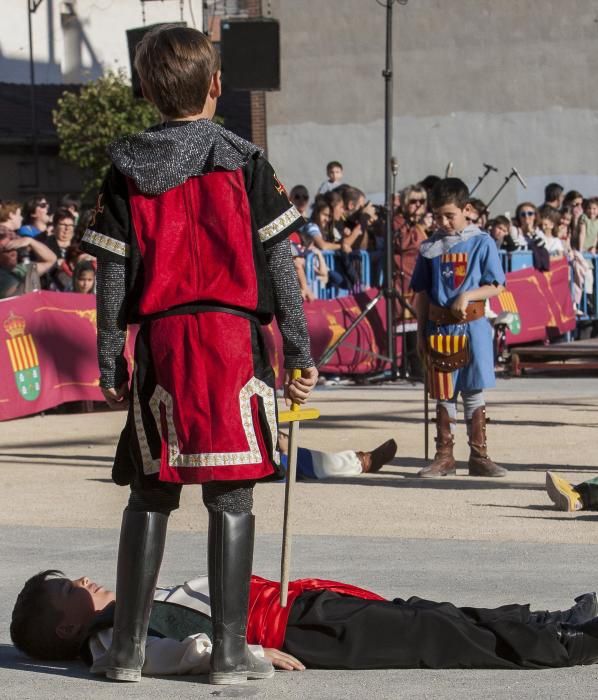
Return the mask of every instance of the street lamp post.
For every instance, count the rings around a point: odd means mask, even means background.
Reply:
[[[29,43],[30,77],[31,124],[32,145],[34,166],[34,187],[36,190],[39,186],[39,161],[36,104],[35,75],[35,68],[33,48],[32,16],[37,10],[44,0],[27,0],[28,4],[28,21]]]

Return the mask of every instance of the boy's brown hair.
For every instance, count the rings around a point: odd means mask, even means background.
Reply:
[[[163,25],[148,32],[137,46],[134,64],[140,78],[144,94],[157,108],[163,116],[171,118],[184,117],[201,112],[205,104],[212,78],[220,68],[220,57],[214,46],[204,34],[195,29],[174,25]]]
[[[16,201],[10,200],[6,200],[0,204],[0,223],[5,223],[9,218],[9,214],[14,214],[20,209],[22,209],[22,204]]]

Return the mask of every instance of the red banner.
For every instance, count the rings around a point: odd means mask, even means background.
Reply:
[[[571,297],[569,267],[566,259],[551,261],[551,270],[543,273],[531,268],[507,274],[506,292],[491,300],[491,307],[496,314],[505,311],[511,312],[516,318],[511,331],[507,332],[507,345],[516,345],[548,339],[550,333],[562,334],[575,328],[576,320]]]
[[[95,299],[93,295],[47,292],[34,293],[0,301],[0,421],[35,414],[69,401],[103,400],[98,385],[98,368],[96,350],[96,320]],[[566,261],[553,262],[549,273],[526,269],[507,275],[507,291],[491,301],[494,312],[509,311],[517,319],[507,337],[509,345],[547,339],[551,328],[561,334],[576,327],[569,287],[569,271]],[[332,374],[367,374],[385,369],[385,300],[381,299],[320,370]],[[358,295],[306,304],[305,308],[314,359],[318,359],[334,343],[378,292],[373,289]],[[283,370],[282,342],[276,323],[263,330],[273,364],[280,384]],[[133,331],[127,345],[127,357],[132,364]],[[400,355],[400,335],[396,349]]]

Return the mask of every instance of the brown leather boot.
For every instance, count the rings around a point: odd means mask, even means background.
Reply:
[[[395,439],[390,439],[380,445],[372,451],[368,452],[355,452],[361,464],[363,473],[369,473],[378,471],[395,457],[397,450],[397,445]]]
[[[470,450],[470,455],[468,464],[469,468],[469,475],[475,476],[494,477],[503,477],[508,473],[506,469],[496,464],[489,458],[487,450],[486,433],[486,412],[485,407],[479,407],[473,413],[472,420],[467,422]]]
[[[451,420],[447,410],[444,406],[437,405],[436,418],[437,433],[436,440],[436,453],[433,461],[418,472],[417,477],[428,478],[440,477],[456,473],[456,463],[453,454],[454,439],[451,429]]]

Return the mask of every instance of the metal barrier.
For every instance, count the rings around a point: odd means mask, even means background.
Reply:
[[[318,299],[332,299],[350,295],[371,287],[371,270],[370,257],[367,251],[354,251],[359,253],[359,281],[355,286],[345,289],[336,287],[331,284],[323,285],[321,279],[316,275],[317,267],[317,257],[312,253],[308,253],[305,260],[305,270],[307,282]],[[323,255],[325,263],[330,270],[337,272],[339,271],[340,254],[335,251],[321,251]]]
[[[349,295],[371,287],[371,264],[370,255],[365,251],[359,251],[360,257],[360,278],[358,284],[350,289],[340,289],[331,285],[324,285],[321,280],[316,274],[316,256],[312,253],[308,253],[306,257],[306,277],[309,285],[318,299],[332,299]],[[598,267],[598,255],[584,253],[584,257],[590,264],[593,274],[593,280],[591,291],[582,290],[581,300],[578,306],[578,321],[584,322],[598,320]],[[508,252],[499,250],[499,256],[505,273],[533,267],[533,255],[530,250]],[[335,251],[321,251],[329,270],[338,271],[340,255]],[[571,293],[573,299],[573,272],[571,267]]]

